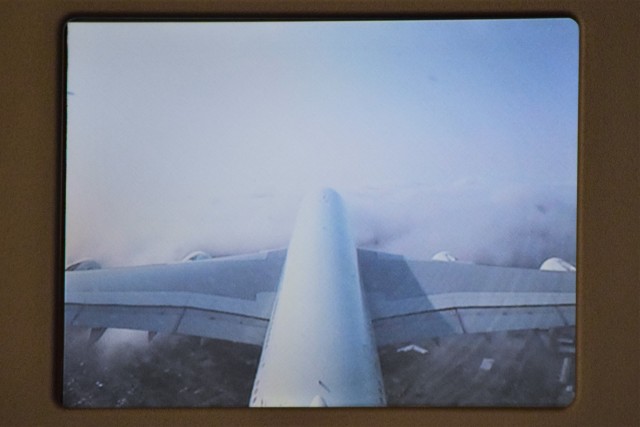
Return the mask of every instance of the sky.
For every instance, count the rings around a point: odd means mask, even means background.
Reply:
[[[572,19],[438,21],[121,23],[75,22],[68,24],[66,220],[66,264],[89,257],[106,267],[177,261],[198,249],[219,256],[287,246],[301,198],[314,188],[333,187],[345,198],[357,244],[425,260],[444,249],[463,260],[489,264],[536,267],[547,257],[560,256],[575,264],[576,228],[579,28]]]

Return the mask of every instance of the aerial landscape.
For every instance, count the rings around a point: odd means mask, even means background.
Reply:
[[[65,311],[63,401],[67,407],[334,406],[567,406],[576,395],[575,350],[578,63],[578,26],[572,19],[506,19],[496,20],[313,22],[69,22],[68,35],[65,239]]]

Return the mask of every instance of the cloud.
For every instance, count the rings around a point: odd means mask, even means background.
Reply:
[[[487,264],[536,268],[548,257],[557,256],[575,264],[576,232],[576,188],[516,186],[512,185],[492,186],[460,181],[446,186],[436,187],[417,184],[411,186],[339,188],[348,208],[355,240],[359,246],[400,254],[415,259],[429,259],[440,250],[447,250],[461,260]],[[157,217],[146,217],[128,224],[105,224],[80,240],[67,240],[67,261],[85,257],[94,258],[104,266],[129,265],[177,261],[191,251],[202,250],[217,256],[252,252],[266,249],[287,247],[303,193],[275,194],[260,193],[210,200],[180,217],[159,212]]]
[[[560,194],[550,186],[517,187],[506,182],[562,182],[576,180],[577,32],[571,20],[517,20],[501,22],[433,22],[289,24],[99,24],[75,23],[70,26],[68,85],[75,95],[68,97],[67,113],[66,262],[92,256],[105,267],[175,261],[194,250],[204,250],[217,256],[287,246],[301,197],[314,186],[331,186],[341,192],[352,212],[355,233],[360,243],[422,259],[446,248],[461,259],[530,266],[545,254],[575,258],[575,189]]]
[[[428,259],[439,251],[446,250],[462,260],[485,264],[537,268],[548,257],[559,256],[575,264],[576,228],[575,190],[560,188],[537,188],[518,186],[489,187],[480,185],[456,183],[447,187],[433,188],[420,186],[387,193],[352,194],[353,218],[356,237],[358,244],[384,251],[399,253],[413,259]]]

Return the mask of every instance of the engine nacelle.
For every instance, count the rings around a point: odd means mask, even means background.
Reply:
[[[71,264],[65,268],[65,271],[73,271],[90,270],[94,270],[101,269],[101,265],[93,259],[83,259]]]
[[[197,261],[210,259],[214,258],[211,255],[205,252],[201,251],[194,251],[189,254],[182,259],[182,262],[193,261]]]
[[[433,256],[432,259],[433,261],[452,262],[458,261],[458,259],[446,251],[441,251]]]
[[[552,257],[544,261],[541,265],[539,269],[543,271],[571,271],[575,272],[576,270],[575,266],[572,265],[566,261],[560,258],[556,257]]]

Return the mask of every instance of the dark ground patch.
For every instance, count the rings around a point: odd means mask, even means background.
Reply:
[[[247,406],[260,353],[259,347],[221,341],[174,335],[157,337],[147,345],[135,345],[127,342],[116,344],[105,354],[100,346],[87,346],[87,330],[67,330],[65,342],[63,385],[63,402],[66,407],[178,407]]]
[[[414,343],[429,351],[425,355],[415,351],[397,352],[398,346],[386,346],[380,349],[380,359],[389,406],[565,406],[572,400],[575,379],[575,328],[560,328],[549,331],[520,331],[454,336]],[[88,331],[81,329],[68,328],[65,339],[63,398],[66,407],[178,407],[247,406],[261,350],[259,347],[216,340],[181,336],[158,336],[150,344],[133,344],[125,342],[113,345],[106,355],[100,345],[87,346]],[[484,359],[493,359],[490,369],[480,369]],[[566,374],[561,380],[564,363]]]
[[[415,343],[429,352],[424,355],[414,351],[397,352],[398,346],[384,346],[380,352],[380,358],[389,406],[484,406],[517,407],[526,406],[541,407],[564,406],[572,402],[575,378],[575,328],[560,328],[549,331],[514,331],[486,334],[458,335]],[[561,378],[562,365],[567,364],[565,376]],[[489,369],[481,369],[484,360]]]

